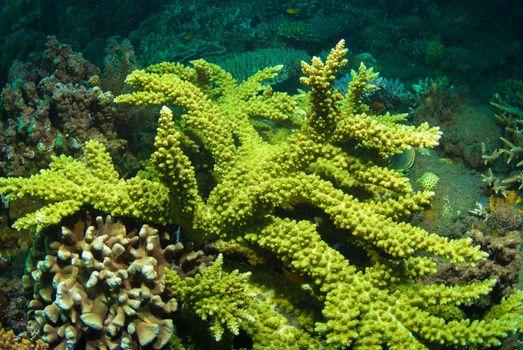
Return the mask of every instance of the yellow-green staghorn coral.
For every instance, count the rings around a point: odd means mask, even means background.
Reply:
[[[252,338],[254,343],[253,349],[318,349],[325,345],[323,341],[312,336],[305,330],[292,326],[287,318],[275,309],[282,308],[283,300],[274,301],[274,293],[265,285],[257,286],[249,282],[250,273],[238,273],[238,269],[228,273],[223,268],[223,258],[220,254],[214,264],[193,277],[183,279],[173,270],[166,270],[166,283],[170,285],[182,308],[190,314],[195,313],[198,318],[209,322],[212,335],[217,341],[221,341],[219,348],[225,348],[226,343],[222,338],[225,328],[237,336],[240,328],[246,331]],[[175,338],[176,346],[172,348],[178,348],[181,340]],[[287,302],[287,306],[292,309],[292,303]],[[268,278],[267,274],[262,274],[264,278]]]
[[[83,205],[89,205],[115,216],[133,216],[152,222],[167,223],[169,216],[168,212],[169,197],[168,190],[163,184],[138,176],[128,180],[121,179],[115,169],[109,154],[104,145],[96,141],[88,141],[84,148],[84,157],[80,160],[75,160],[71,157],[65,156],[54,157],[49,168],[38,173],[28,178],[0,178],[0,190],[9,201],[26,196],[42,199],[48,203],[40,209],[17,220],[13,226],[18,229],[34,229],[38,232],[50,225],[59,223],[63,217],[70,215],[78,211]]]
[[[386,348],[425,349],[424,342],[459,347],[473,347],[499,345],[502,338],[517,331],[523,324],[521,313],[523,293],[517,293],[492,310],[488,320],[476,321],[465,319],[448,321],[430,312],[434,306],[459,305],[467,303],[489,293],[495,281],[487,280],[464,286],[421,285],[404,278],[412,268],[410,259],[395,262],[382,258],[372,266],[359,272],[338,252],[323,242],[314,225],[304,221],[297,222],[287,219],[278,219],[258,234],[246,234],[247,240],[275,252],[287,266],[311,278],[325,296],[323,314],[325,322],[317,322],[316,331],[325,335],[327,343],[336,348],[343,348],[350,345],[357,349],[381,349],[386,343]],[[428,262],[416,261],[422,265]]]
[[[292,96],[272,90],[264,81],[273,78],[281,67],[266,68],[240,84],[219,67],[201,60],[193,61],[191,67],[166,62],[133,72],[126,80],[136,92],[116,97],[117,103],[176,105],[184,111],[176,118],[168,107],[162,107],[151,165],[154,173],[126,180],[118,178],[102,146],[93,142],[87,145],[85,161],[76,161],[65,157],[57,158],[49,169],[29,179],[0,179],[0,194],[15,197],[29,195],[45,199],[48,206],[19,220],[16,227],[39,229],[88,204],[114,215],[131,216],[159,223],[179,224],[184,235],[195,241],[208,242],[219,239],[245,245],[311,282],[311,297],[322,305],[322,312],[312,319],[314,328],[306,327],[309,347],[373,349],[422,349],[432,345],[471,347],[496,345],[523,325],[521,292],[500,303],[484,320],[450,319],[447,315],[461,315],[458,308],[489,293],[494,281],[480,281],[462,286],[421,285],[416,279],[435,272],[437,259],[474,264],[487,256],[468,240],[449,240],[400,220],[429,204],[433,192],[415,192],[402,174],[381,166],[380,160],[413,147],[431,147],[436,146],[441,132],[424,124],[416,127],[399,124],[404,116],[374,115],[361,100],[375,74],[361,65],[344,97],[332,86],[338,69],[346,64],[344,42],[340,41],[324,61],[314,57],[311,64],[303,63],[303,83],[309,90],[306,95]],[[211,174],[215,183],[208,195],[200,194],[195,166],[184,152],[184,140],[190,136],[212,156]],[[254,126],[260,119],[293,126],[286,139],[265,139]],[[351,251],[338,250],[326,243],[334,239],[341,244],[348,244],[366,253],[368,264],[360,266],[352,261]],[[262,332],[263,336],[253,336],[254,347],[281,349],[282,345],[270,345],[270,332]],[[266,325],[257,311],[250,311],[254,322],[241,322],[239,326],[254,334],[253,325]],[[308,348],[289,337],[287,348]],[[286,327],[292,335],[301,324]],[[195,313],[206,311],[194,303]]]
[[[172,288],[182,307],[194,310],[202,320],[210,320],[210,328],[216,341],[220,341],[226,327],[233,335],[238,335],[241,323],[255,322],[251,311],[255,306],[254,294],[248,292],[247,285],[250,273],[240,274],[236,270],[229,274],[222,271],[223,257],[221,254],[213,264],[195,277],[180,278],[176,272],[167,269],[166,281]]]

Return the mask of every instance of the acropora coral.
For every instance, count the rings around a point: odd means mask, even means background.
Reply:
[[[414,147],[436,147],[441,132],[427,124],[408,126],[400,123],[406,115],[375,115],[361,97],[374,86],[368,82],[378,75],[361,65],[343,96],[333,85],[337,73],[346,63],[344,42],[340,41],[324,61],[315,56],[310,63],[302,63],[302,83],[309,90],[304,94],[293,96],[275,91],[265,82],[275,77],[281,67],[266,68],[240,83],[219,67],[202,60],[192,61],[192,66],[170,63],[163,63],[130,73],[126,81],[136,91],[116,97],[116,103],[175,105],[177,114],[165,105],[161,110],[150,167],[129,179],[120,178],[106,149],[97,140],[86,143],[84,159],[77,160],[65,156],[55,157],[49,168],[29,178],[0,178],[0,193],[10,200],[28,195],[48,202],[42,208],[17,220],[15,228],[35,229],[42,234],[44,228],[87,206],[117,216],[128,216],[159,224],[176,224],[185,239],[205,243],[218,240],[246,246],[308,282],[310,301],[320,305],[321,312],[299,317],[291,323],[277,308],[269,308],[264,300],[250,295],[246,274],[231,272],[219,280],[221,264],[186,281],[172,274],[168,281],[182,305],[209,322],[216,339],[226,332],[234,334],[241,328],[251,337],[255,349],[311,348],[400,349],[423,349],[433,346],[464,347],[487,347],[499,344],[523,326],[523,292],[517,292],[504,299],[479,319],[469,319],[460,308],[488,294],[496,283],[494,279],[480,280],[461,285],[421,284],[420,279],[434,273],[440,258],[452,263],[474,264],[488,257],[469,239],[449,240],[403,221],[411,214],[429,205],[433,191],[415,192],[405,175],[379,165],[384,159]],[[280,123],[293,122],[287,138],[269,142],[258,134],[251,121],[261,119]],[[212,160],[205,166],[213,182],[209,193],[202,193],[194,163],[186,149],[196,146]],[[201,289],[210,279],[217,282],[214,296]],[[235,291],[249,299],[242,301],[230,294]],[[352,253],[356,251],[364,252],[366,263]],[[221,306],[225,300],[231,300],[225,309]]]
[[[222,271],[223,257],[220,255],[214,264],[195,277],[180,278],[179,275],[168,270],[166,282],[172,287],[173,291],[180,301],[181,305],[191,310],[198,310],[198,315],[204,320],[209,319],[211,324],[210,329],[215,339],[220,342],[226,327],[233,334],[238,336],[241,322],[254,322],[255,318],[251,313],[255,301],[247,286],[250,273],[240,274],[236,270],[229,274]]]

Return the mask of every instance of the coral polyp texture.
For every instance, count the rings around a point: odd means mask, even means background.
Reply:
[[[420,280],[436,272],[438,261],[474,264],[488,257],[469,239],[449,240],[403,221],[411,214],[428,206],[434,193],[429,191],[415,192],[405,175],[383,166],[386,158],[414,147],[435,147],[440,137],[440,130],[425,124],[414,126],[401,124],[406,115],[375,115],[361,97],[374,86],[369,82],[378,75],[361,64],[344,94],[333,87],[338,70],[346,64],[344,42],[340,41],[324,61],[314,56],[311,63],[302,63],[302,83],[308,91],[294,96],[272,90],[266,82],[275,78],[281,66],[266,68],[240,83],[218,66],[202,60],[192,61],[191,66],[172,63],[163,63],[130,73],[126,81],[135,91],[116,97],[117,103],[166,105],[161,110],[150,166],[130,179],[120,179],[105,148],[95,140],[86,144],[84,159],[76,160],[64,156],[55,158],[49,168],[29,178],[0,178],[0,193],[10,200],[28,195],[48,202],[41,209],[17,220],[15,227],[40,231],[87,205],[115,216],[129,216],[158,224],[177,224],[184,239],[205,243],[221,240],[238,251],[260,256],[259,261],[278,262],[295,283],[307,282],[309,305],[319,304],[319,311],[297,303],[301,299],[288,294],[284,307],[271,305],[268,291],[262,299],[251,294],[247,274],[235,272],[222,276],[218,267],[188,280],[169,273],[168,283],[186,311],[191,310],[208,324],[216,341],[243,329],[250,337],[255,349],[313,348],[344,349],[421,349],[433,347],[487,347],[499,344],[523,325],[521,292],[508,296],[479,319],[470,319],[459,309],[489,294],[497,281],[491,279],[475,281],[461,285],[422,284]],[[255,126],[261,120],[275,125],[273,138],[259,134]],[[196,171],[196,162],[205,162],[206,175]],[[201,286],[216,280],[213,294]]]

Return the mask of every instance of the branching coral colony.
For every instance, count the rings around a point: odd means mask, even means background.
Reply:
[[[176,105],[185,112],[173,120],[173,112],[167,107],[162,108],[150,168],[130,180],[119,177],[104,146],[94,140],[86,143],[84,159],[78,161],[64,156],[56,157],[49,168],[29,178],[5,178],[0,180],[0,193],[10,199],[29,195],[47,201],[48,205],[16,221],[15,228],[41,230],[88,205],[114,216],[129,216],[155,224],[177,224],[186,237],[199,242],[224,241],[245,251],[278,259],[287,271],[309,281],[310,294],[321,306],[321,314],[299,317],[291,322],[270,305],[267,298],[258,298],[246,273],[219,273],[222,262],[221,257],[212,271],[183,281],[174,271],[167,271],[166,279],[183,310],[191,310],[209,323],[216,340],[226,331],[236,335],[243,328],[258,349],[310,348],[419,349],[444,346],[477,348],[498,345],[508,336],[518,332],[523,323],[522,307],[523,293],[515,293],[484,314],[481,320],[469,320],[458,308],[486,295],[497,281],[488,280],[455,286],[420,284],[419,278],[435,272],[437,259],[474,264],[487,256],[468,240],[448,240],[400,220],[427,205],[434,193],[413,191],[406,177],[373,161],[399,153],[412,147],[431,147],[436,146],[441,132],[424,124],[416,127],[399,124],[405,115],[373,115],[360,97],[373,86],[368,82],[377,75],[363,66],[355,73],[345,96],[333,87],[335,74],[348,62],[343,58],[347,51],[341,40],[324,61],[314,57],[311,64],[303,63],[303,83],[310,92],[293,97],[273,90],[263,82],[275,77],[281,67],[266,68],[240,83],[219,67],[201,60],[193,61],[191,67],[173,63],[163,63],[133,72],[126,80],[136,91],[117,97],[116,103]],[[197,174],[186,149],[192,137],[192,146],[203,147],[212,158],[213,187],[204,197]],[[286,138],[262,139],[252,121],[261,119],[291,125]],[[351,250],[338,250],[325,239],[334,232],[342,243],[348,239],[367,255],[367,264],[361,267],[352,262]],[[315,221],[311,212],[321,212],[328,224]]]

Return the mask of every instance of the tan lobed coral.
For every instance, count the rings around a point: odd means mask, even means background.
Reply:
[[[25,285],[33,289],[33,300],[29,302],[30,316],[34,319],[32,326],[41,331],[44,340],[58,349],[74,349],[84,343],[86,349],[136,349],[150,344],[154,349],[161,349],[168,343],[174,331],[174,326],[171,317],[177,306],[177,301],[166,291],[164,283],[164,269],[167,264],[166,258],[182,248],[181,244],[161,248],[158,231],[146,225],[142,226],[140,230],[127,232],[126,227],[108,217],[104,220],[97,216],[95,226],[87,226],[83,220],[78,220],[73,227],[62,226],[61,233],[50,232],[36,240],[32,250],[33,254],[27,265],[29,272],[24,278]]]

